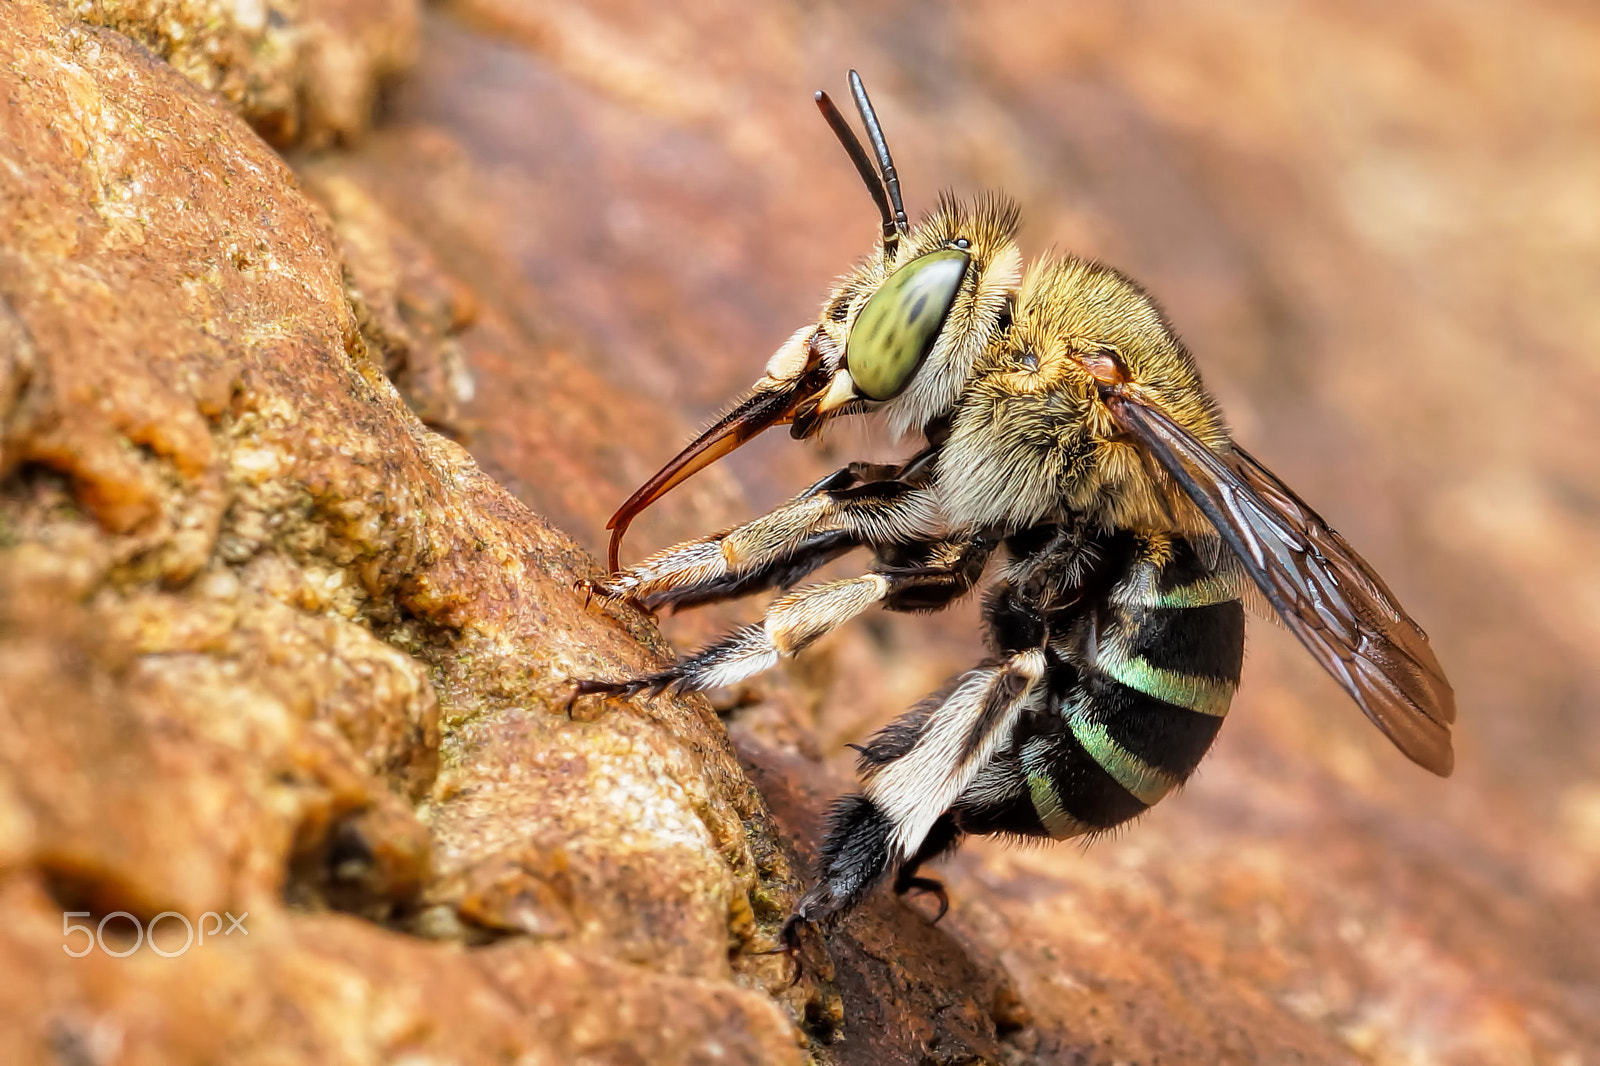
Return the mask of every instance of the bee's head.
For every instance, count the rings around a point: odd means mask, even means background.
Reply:
[[[1116,390],[1131,390],[1160,407],[1190,433],[1214,448],[1227,447],[1228,438],[1216,405],[1204,389],[1194,363],[1157,306],[1135,283],[1110,268],[1084,260],[1064,259],[1035,263],[1024,280],[1013,322],[975,368],[969,388],[960,401],[938,474],[948,511],[956,521],[1027,525],[1065,510],[1095,516],[1108,525],[1134,527],[1171,522],[1204,528],[1198,513],[1115,422],[1105,401]]]
[[[935,211],[887,249],[881,248],[836,283],[814,332],[802,331],[773,357],[758,388],[778,388],[819,367],[827,384],[797,407],[790,432],[797,438],[810,437],[831,415],[881,410],[895,436],[919,430],[954,406],[980,354],[1007,323],[1020,280],[1021,254],[1015,242],[1018,214],[1014,204],[1000,197],[986,197],[970,206],[942,195]]]
[[[816,102],[855,165],[879,210],[883,231],[876,250],[835,285],[817,322],[796,332],[774,355],[750,396],[701,435],[636,492],[612,517],[611,565],[616,568],[619,541],[630,520],[679,483],[772,426],[789,424],[795,438],[809,437],[835,415],[882,410],[895,436],[921,430],[953,407],[980,354],[1006,324],[1019,282],[1022,256],[1014,241],[1019,219],[1015,204],[998,197],[986,197],[970,207],[942,195],[934,212],[913,228],[907,223],[894,164],[863,85],[853,70],[850,75],[852,94],[871,142],[876,165],[827,94],[818,92]]]

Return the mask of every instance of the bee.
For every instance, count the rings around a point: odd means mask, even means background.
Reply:
[[[936,895],[942,918],[949,898],[920,868],[974,833],[1061,839],[1101,833],[1139,816],[1189,778],[1213,742],[1241,677],[1246,600],[1274,614],[1408,758],[1442,777],[1451,773],[1454,696],[1425,634],[1356,551],[1285,484],[1233,441],[1190,356],[1161,310],[1137,284],[1110,267],[1073,257],[1043,258],[1022,272],[1015,207],[996,197],[966,205],[945,194],[925,220],[909,225],[890,153],[864,87],[852,70],[851,91],[874,152],[871,158],[824,92],[816,100],[874,198],[884,227],[876,248],[833,287],[818,318],[780,347],[751,393],[636,492],[612,518],[611,576],[598,591],[655,610],[779,589],[764,618],[655,673],[618,681],[581,680],[578,691],[618,695],[727,686],[770,668],[867,610],[935,612],[975,589],[992,566],[998,573],[982,603],[991,654],[875,734],[859,751],[860,790],[834,803],[821,849],[819,876],[783,927],[791,949],[804,926],[836,920],[880,883]],[[760,518],[668,549],[622,571],[617,548],[629,521],[675,485],[766,429],[787,423],[796,439],[810,437],[834,417],[874,415],[922,446],[903,464],[851,463]],[[863,575],[800,587],[817,566],[861,547],[874,557]]]

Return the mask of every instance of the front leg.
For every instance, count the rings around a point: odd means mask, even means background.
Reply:
[[[657,673],[617,682],[587,680],[578,682],[578,693],[635,694],[641,692],[659,693],[672,686],[690,692],[731,685],[771,668],[784,658],[793,657],[816,640],[880,603],[892,610],[925,610],[948,603],[970,589],[979,578],[997,543],[991,538],[969,537],[898,546],[893,554],[900,565],[880,567],[863,576],[804,587],[772,602],[762,622],[737,630],[719,641]]]
[[[902,466],[855,464],[835,472],[767,514],[719,533],[669,548],[614,576],[596,589],[603,595],[630,599],[653,611],[664,606],[680,607],[731,598],[770,587],[789,588],[821,565],[858,546],[886,541],[924,539],[938,524],[938,513],[928,486],[928,465],[922,455]]]

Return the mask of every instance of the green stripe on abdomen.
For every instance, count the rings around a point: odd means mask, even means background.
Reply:
[[[1037,772],[1028,774],[1027,780],[1035,812],[1053,839],[1062,840],[1081,835],[1090,831],[1091,827],[1079,821],[1066,812],[1051,777],[1047,773]]]
[[[1183,673],[1154,666],[1143,656],[1122,657],[1113,647],[1102,647],[1096,665],[1108,676],[1122,684],[1159,700],[1204,714],[1220,717],[1227,713],[1236,687],[1231,682]]]
[[[1180,782],[1176,777],[1150,765],[1128,751],[1114,740],[1104,725],[1088,718],[1081,711],[1069,717],[1069,728],[1080,745],[1115,781],[1148,807],[1158,802]]]

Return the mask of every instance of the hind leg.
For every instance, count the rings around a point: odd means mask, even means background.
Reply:
[[[893,828],[887,817],[866,796],[856,793],[841,798],[833,806],[819,861],[825,876],[804,896],[793,914],[785,921],[781,935],[788,950],[797,949],[800,928],[815,924],[855,906],[886,873],[893,857],[889,844]],[[936,923],[947,913],[950,900],[940,881],[916,875],[920,865],[955,847],[962,835],[948,815],[930,832],[915,856],[898,867],[893,886],[897,896],[916,890],[934,895],[940,907],[932,922]]]
[[[948,894],[942,882],[930,877],[920,876],[918,872],[923,864],[949,852],[959,843],[963,835],[950,815],[946,815],[936,823],[915,855],[900,865],[896,872],[892,888],[896,895],[903,896],[914,891],[932,895],[938,903],[938,910],[930,924],[937,924],[948,912],[950,903]]]
[[[792,943],[803,925],[820,923],[854,906],[893,869],[896,891],[925,890],[943,898],[942,884],[917,875],[921,864],[950,849],[961,837],[951,808],[1006,742],[1018,717],[1036,701],[1037,683],[1044,671],[1044,654],[1033,648],[1005,660],[977,667],[882,730],[862,751],[860,762],[865,791],[843,797],[833,807],[820,857],[818,880],[785,924],[785,937]]]

